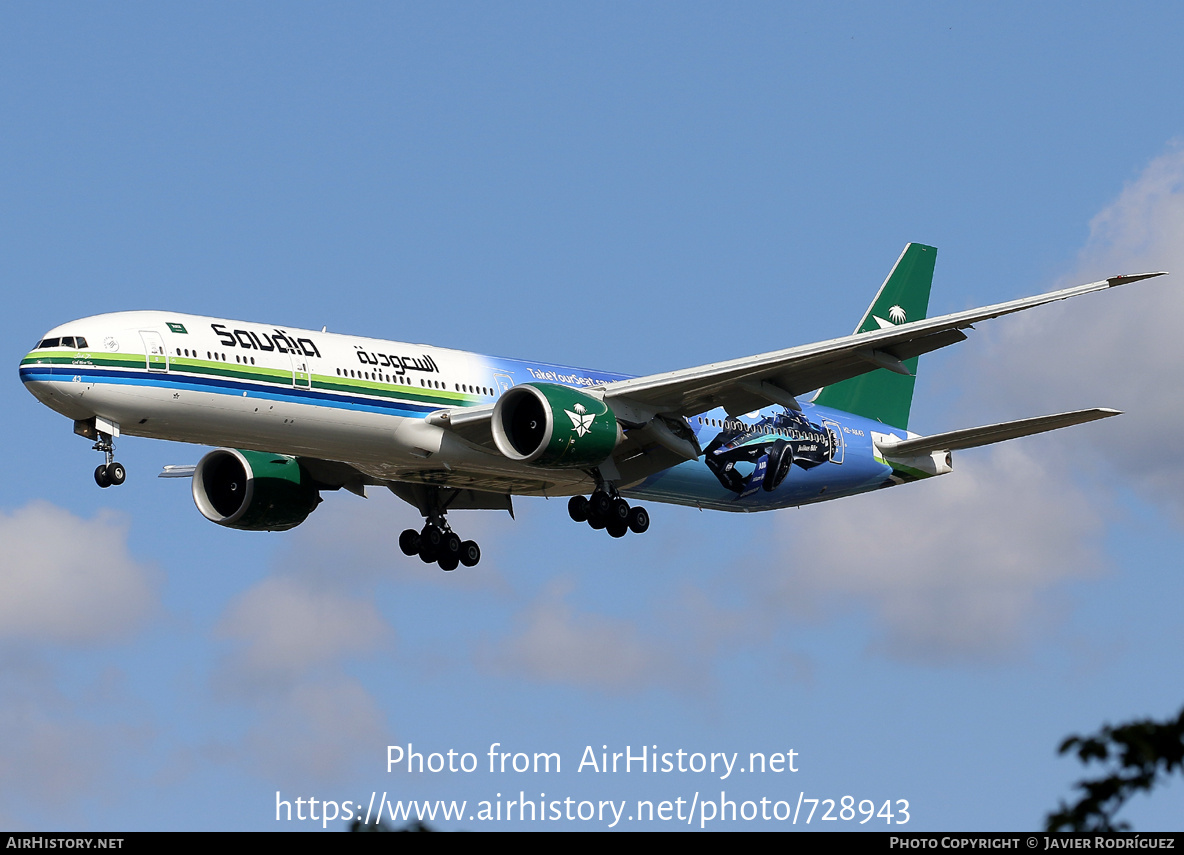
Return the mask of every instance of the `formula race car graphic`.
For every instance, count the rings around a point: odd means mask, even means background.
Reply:
[[[836,441],[830,430],[811,422],[801,413],[784,410],[751,423],[732,418],[721,420],[709,419],[704,422],[723,428],[704,449],[705,462],[722,486],[743,498],[761,489],[771,493],[786,479],[792,465],[796,464],[803,469],[811,469],[831,459]],[[736,468],[739,463],[755,464],[747,476]]]

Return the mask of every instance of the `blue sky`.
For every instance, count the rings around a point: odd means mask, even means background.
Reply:
[[[843,798],[909,801],[910,829],[1036,829],[1084,770],[1054,752],[1062,737],[1135,717],[1174,715],[1184,702],[1179,611],[1184,519],[1177,276],[986,323],[963,344],[922,360],[911,427],[924,433],[1084,406],[1118,406],[1125,417],[957,456],[953,476],[815,508],[741,517],[653,505],[651,532],[617,542],[568,521],[562,502],[521,500],[517,515],[457,513],[454,524],[484,548],[480,567],[447,575],[400,555],[395,538],[417,515],[391,495],[332,495],[304,525],[284,535],[227,531],[200,518],[183,483],[154,478],[162,464],[195,462],[202,449],[127,438],[118,443],[129,483],[99,492],[90,445],[20,388],[15,365],[44,330],[77,316],[151,307],[360,334],[642,374],[770,350],[849,333],[906,241],[940,247],[930,312],[954,311],[1129,271],[1184,268],[1184,102],[1175,4],[854,4],[822,9],[762,5],[214,4],[8,4],[0,8],[0,328],[10,375],[2,389],[7,463],[0,493],[0,827],[38,829],[273,829],[276,794],[322,800],[517,798],[616,800]],[[599,774],[576,771],[585,748],[704,752],[798,752],[794,774]],[[560,752],[561,773],[388,774],[387,745],[485,755],[493,742],[510,752]],[[1180,829],[1180,781],[1127,808],[1136,829]]]

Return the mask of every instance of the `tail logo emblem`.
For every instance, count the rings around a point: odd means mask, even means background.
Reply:
[[[907,320],[905,311],[900,305],[893,305],[888,311],[889,320],[886,320],[876,315],[871,316],[880,329],[886,329],[892,326],[902,324]]]

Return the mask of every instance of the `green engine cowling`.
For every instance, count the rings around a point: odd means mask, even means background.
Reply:
[[[493,437],[499,451],[509,459],[547,468],[584,468],[603,464],[623,438],[614,413],[603,401],[574,388],[549,383],[528,383],[515,386],[504,392],[495,407],[492,420]]]
[[[238,449],[221,448],[206,454],[198,463],[192,477],[193,498],[200,512],[210,521],[235,529],[280,531],[290,529],[303,522],[321,501],[319,493],[308,474],[293,457]]]

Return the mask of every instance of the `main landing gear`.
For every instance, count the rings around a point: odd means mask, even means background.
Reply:
[[[98,441],[94,444],[93,449],[105,453],[106,462],[95,469],[94,476],[97,485],[102,488],[121,485],[126,480],[126,471],[123,465],[114,461],[114,445],[110,434],[100,433]]]
[[[611,487],[600,486],[589,497],[575,496],[570,499],[568,505],[569,516],[576,522],[587,522],[592,529],[604,529],[614,538],[622,537],[629,531],[640,534],[645,532],[649,527],[650,519],[647,511],[641,507],[631,507],[627,501],[616,493]]]
[[[442,513],[429,518],[422,531],[417,532],[413,529],[404,530],[400,535],[399,544],[401,551],[408,556],[418,555],[424,563],[437,563],[443,571],[454,571],[459,564],[470,568],[479,562],[481,554],[478,544],[474,541],[461,541],[460,537],[450,529]]]

